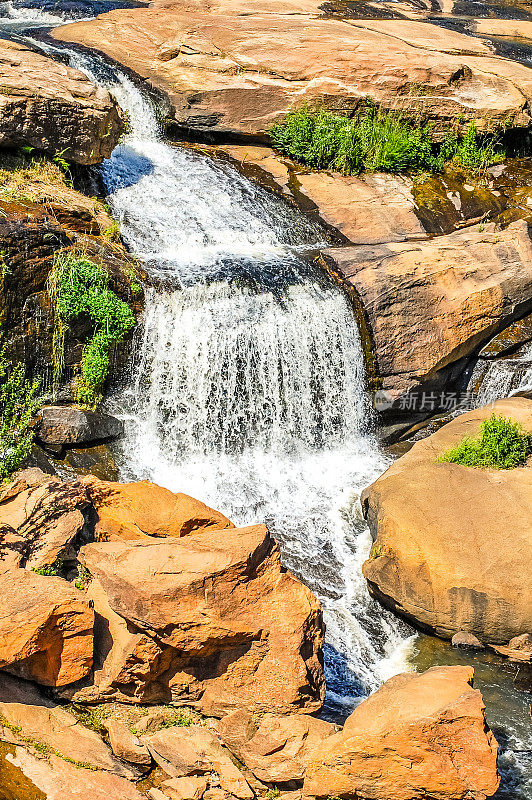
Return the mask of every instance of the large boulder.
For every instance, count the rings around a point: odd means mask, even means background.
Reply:
[[[54,446],[59,447],[77,445],[85,445],[100,441],[116,439],[123,435],[124,425],[122,421],[110,415],[100,411],[94,411],[68,406],[44,406],[40,411],[36,431],[37,439],[46,446]]]
[[[57,577],[47,577],[21,569],[12,569],[0,574],[0,595],[2,602],[0,613],[0,668],[21,677],[46,686],[61,687],[77,681],[88,674],[92,666],[94,613],[86,599],[65,581]]]
[[[493,413],[511,418],[532,434],[532,401],[517,396],[459,416],[426,439],[416,443],[410,451],[395,462],[363,495],[363,506],[375,543],[363,570],[371,592],[384,604],[424,629],[448,639],[460,631],[472,633],[485,643],[505,644],[515,636],[532,631],[532,541],[531,537],[532,505],[532,465],[510,470],[479,469],[437,461],[440,455],[457,444],[466,436],[477,436],[481,422]]]
[[[2,40],[0,47],[0,82],[2,89],[0,96],[0,147],[28,146],[44,151],[53,156],[59,153],[68,160],[84,164],[95,164],[110,156],[124,129],[118,107],[107,91],[97,87],[82,73],[15,42]]]
[[[516,125],[528,125],[530,117],[526,106],[532,96],[532,81],[525,67],[494,56],[489,47],[480,40],[423,22],[382,20],[364,21],[321,18],[318,0],[301,5],[255,0],[251,3],[228,0],[207,4],[185,0],[152,3],[149,8],[117,10],[87,22],[79,22],[54,30],[54,37],[99,49],[130,68],[169,96],[176,125],[187,132],[263,139],[271,125],[294,107],[312,103],[347,112],[356,109],[369,96],[385,106],[407,109],[433,119],[441,131],[460,115],[475,120],[482,129],[512,119]]]
[[[340,797],[350,800],[361,797],[377,800],[425,800],[430,797],[440,800],[481,800],[494,794],[499,784],[496,761],[497,743],[487,725],[481,692],[472,689],[473,671],[472,667],[435,667],[422,674],[408,673],[395,676],[355,709],[341,732],[326,739],[313,753],[308,764],[304,786],[304,796],[317,798]]]
[[[81,549],[80,559],[95,579],[88,590],[97,614],[96,647],[94,685],[80,688],[74,697],[87,700],[114,698],[132,702],[185,702],[199,706],[206,714],[219,716],[242,707],[264,712],[289,713],[300,710],[306,713],[318,710],[323,703],[324,681],[322,664],[323,626],[321,608],[312,593],[281,567],[279,549],[263,524],[241,529],[205,530],[180,538],[120,540],[90,544]]]
[[[526,222],[519,221],[500,231],[492,224],[456,232],[422,242],[390,243],[379,247],[333,248],[324,253],[330,268],[358,299],[362,307],[375,358],[376,377],[389,400],[407,408],[422,408],[422,389],[441,390],[478,348],[514,320],[532,309],[532,243]],[[417,406],[408,403],[408,392],[418,401]]]
[[[117,539],[130,540],[145,540],[149,537],[180,537],[202,529],[225,529],[235,527],[223,514],[208,507],[200,501],[181,493],[175,493],[148,481],[125,483],[117,483],[102,481],[89,476],[83,482],[92,503],[98,514],[98,520],[95,526],[95,536],[97,540],[106,541]]]

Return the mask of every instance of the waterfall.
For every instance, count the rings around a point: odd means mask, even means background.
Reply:
[[[114,399],[112,408],[127,420],[127,434],[119,455],[123,478],[149,478],[170,489],[191,494],[226,513],[237,525],[265,521],[281,545],[284,563],[316,593],[323,603],[327,630],[326,661],[329,711],[343,714],[384,679],[407,667],[412,631],[370,598],[360,569],[372,543],[360,509],[359,492],[383,471],[387,464],[371,433],[371,412],[366,393],[363,352],[354,315],[346,295],[312,264],[311,251],[327,243],[323,232],[284,201],[247,180],[226,163],[165,142],[159,134],[155,108],[127,77],[95,56],[69,51],[72,64],[111,92],[128,115],[131,130],[100,169],[110,204],[127,244],[152,275],[162,280],[164,289],[147,291],[144,318],[136,341],[130,381]]]
[[[479,368],[483,372],[476,398],[476,405],[479,407],[503,398],[523,392],[532,390],[532,345],[531,343],[514,356],[495,360],[488,362],[486,370],[486,360],[481,360]],[[474,384],[475,374],[470,382]]]

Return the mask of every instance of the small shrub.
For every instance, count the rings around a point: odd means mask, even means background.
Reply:
[[[480,428],[480,435],[476,438],[465,437],[456,447],[441,455],[438,461],[459,464],[470,467],[505,469],[511,469],[525,465],[532,448],[532,438],[520,425],[505,417],[493,414],[490,418],[482,422]]]
[[[5,357],[5,346],[0,351],[0,481],[8,478],[22,463],[29,454],[33,443],[34,435],[32,428],[33,420],[42,403],[38,396],[39,386],[39,381],[29,382],[25,376],[25,367],[20,362],[14,365]]]
[[[333,169],[348,175],[365,171],[399,173],[424,171],[439,172],[448,160],[475,172],[481,172],[489,165],[504,158],[504,153],[494,137],[479,138],[475,124],[471,123],[463,136],[451,131],[445,136],[442,143],[435,142],[430,126],[417,123],[396,112],[380,110],[372,106],[353,119],[323,110],[311,111],[306,107],[289,113],[283,121],[270,129],[271,140],[276,148],[297,161],[316,169]]]
[[[76,399],[80,404],[93,409],[101,400],[100,390],[108,376],[112,346],[122,340],[136,322],[130,307],[108,288],[109,276],[103,267],[89,260],[85,255],[69,251],[56,254],[52,270],[48,280],[48,290],[56,316],[54,340],[54,374],[56,382],[62,370],[64,346],[64,337],[68,324],[81,315],[88,315],[94,327],[93,335],[84,346],[81,364],[81,374],[76,387]]]
[[[62,559],[57,558],[54,564],[50,565],[45,565],[41,567],[32,569],[37,574],[44,576],[56,576],[60,575],[63,565]]]
[[[74,582],[76,588],[81,591],[85,590],[89,584],[91,580],[91,575],[85,567],[78,563],[77,570],[77,576]]]

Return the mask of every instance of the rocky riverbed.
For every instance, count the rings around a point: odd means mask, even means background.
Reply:
[[[23,469],[0,487],[0,799],[77,800],[85,796],[161,800],[251,800],[256,797],[406,800],[530,797],[527,705],[532,647],[530,605],[530,461],[517,470],[478,470],[437,460],[495,411],[532,430],[526,355],[532,341],[530,138],[532,83],[528,57],[531,36],[528,3],[318,2],[156,0],[152,3],[2,3],[0,14],[3,120],[0,126],[0,322],[5,353],[41,380],[47,401],[33,425],[35,445]],[[294,108],[309,104],[352,115],[369,101],[424,118],[440,142],[450,127],[502,132],[509,158],[477,174],[450,164],[440,173],[343,175],[306,168],[272,149],[268,129]],[[58,356],[57,264],[81,254],[104,283],[107,301],[134,320],[110,353],[103,411],[74,404],[97,317],[82,311],[63,324],[61,361]]]

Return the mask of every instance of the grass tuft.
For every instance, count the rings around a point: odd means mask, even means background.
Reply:
[[[524,466],[532,450],[532,437],[520,425],[505,417],[492,414],[490,418],[482,422],[480,428],[480,435],[476,438],[466,437],[454,448],[442,454],[439,458],[438,462],[453,463],[471,467],[503,469],[511,469]]]
[[[396,174],[421,171],[440,172],[448,161],[478,174],[492,164],[504,160],[505,154],[496,137],[479,137],[475,124],[471,122],[464,136],[450,130],[440,144],[435,141],[430,126],[417,123],[397,112],[384,110],[372,106],[352,119],[320,109],[314,111],[305,107],[289,113],[283,121],[270,129],[271,140],[277,149],[297,161],[315,169],[331,169],[349,175],[365,172],[387,172]]]

